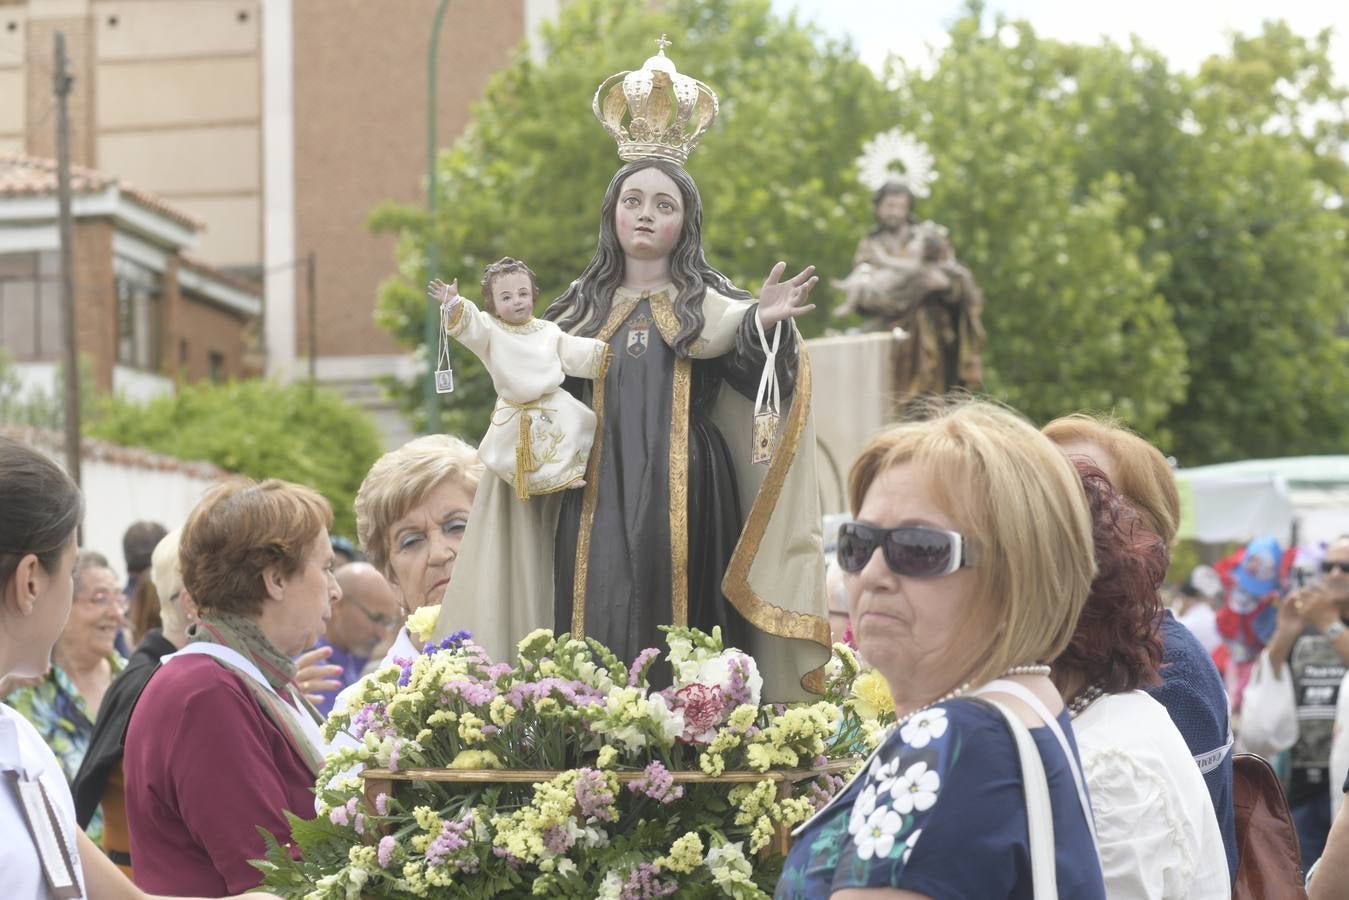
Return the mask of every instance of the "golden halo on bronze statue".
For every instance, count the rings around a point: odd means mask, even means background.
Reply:
[[[665,47],[671,44],[663,34],[657,42],[658,53],[647,59],[639,69],[615,73],[599,85],[592,101],[593,114],[618,144],[618,156],[625,162],[652,157],[666,159],[682,165],[717,116],[719,107],[716,93],[701,81],[679,73],[674,64],[665,54]]]

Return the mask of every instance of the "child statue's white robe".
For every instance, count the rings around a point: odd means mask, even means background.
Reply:
[[[496,318],[462,298],[448,321],[447,333],[481,358],[499,395],[490,426],[479,445],[479,455],[486,467],[514,489],[517,497],[551,493],[572,487],[584,477],[593,444],[597,420],[595,412],[560,387],[567,376],[591,379],[603,376],[608,348],[603,341],[567,334],[551,321],[535,318],[516,326]],[[527,434],[529,454],[522,454],[520,448]],[[525,482],[524,491],[518,482],[522,474]]]

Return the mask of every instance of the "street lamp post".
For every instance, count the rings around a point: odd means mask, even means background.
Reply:
[[[439,0],[434,17],[428,51],[427,152],[427,192],[428,226],[426,250],[427,278],[435,278],[437,263],[435,236],[437,127],[437,73],[438,47],[442,23],[449,0]],[[433,367],[437,364],[430,355],[438,351],[440,321],[436,304],[428,299],[425,314],[424,335],[428,365]],[[435,430],[438,415],[438,402],[434,379],[429,370],[422,375],[425,418],[425,431],[429,433]]]

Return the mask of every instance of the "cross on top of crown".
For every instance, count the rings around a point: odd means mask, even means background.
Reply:
[[[671,45],[672,42],[668,40],[666,34],[663,33],[659,39],[656,42],[658,46],[658,52],[663,55],[665,48]]]

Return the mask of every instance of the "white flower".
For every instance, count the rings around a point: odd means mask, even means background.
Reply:
[[[623,883],[622,878],[613,870],[609,870],[600,886],[599,892],[596,897],[596,900],[620,900]]]
[[[903,861],[906,865],[918,839],[922,832],[922,829],[916,829],[907,836],[906,847],[903,854]]]
[[[855,835],[861,830],[875,809],[876,805],[877,794],[874,786],[868,785],[859,794],[853,805],[848,828],[850,834]]]
[[[944,709],[938,708],[920,711],[900,728],[900,737],[905,743],[916,749],[923,749],[933,740],[941,738],[946,732],[949,724]]]
[[[896,812],[907,815],[915,811],[925,811],[934,805],[940,785],[940,777],[938,772],[929,770],[926,762],[917,762],[911,766],[893,782],[890,792]]]
[[[731,667],[734,662],[744,674],[745,680],[750,696],[746,702],[755,706],[760,706],[763,681],[753,658],[736,649],[730,649],[703,661],[690,681],[719,687],[725,695],[729,693],[731,682]]]
[[[659,729],[663,746],[669,746],[673,744],[676,737],[684,732],[685,726],[684,714],[682,710],[672,710],[667,703],[665,697],[658,693],[654,693],[648,696],[647,705],[648,716]]]
[[[752,865],[744,856],[742,848],[743,841],[710,848],[704,858],[704,863],[713,876],[714,882],[729,894],[730,888],[737,884],[744,884],[751,878],[753,871]]]
[[[903,826],[903,818],[893,810],[887,807],[878,807],[871,815],[864,826],[854,838],[857,855],[862,860],[869,860],[874,856],[880,859],[887,858],[893,849],[896,835]]]
[[[897,755],[884,764],[879,764],[879,758],[873,762],[871,777],[877,784],[878,791],[883,794],[890,790],[897,775],[900,761]]]
[[[918,199],[928,196],[930,183],[936,180],[937,174],[933,167],[933,158],[927,146],[897,127],[888,131],[878,134],[865,144],[857,162],[859,179],[868,189],[875,190],[890,181],[903,180]]]

